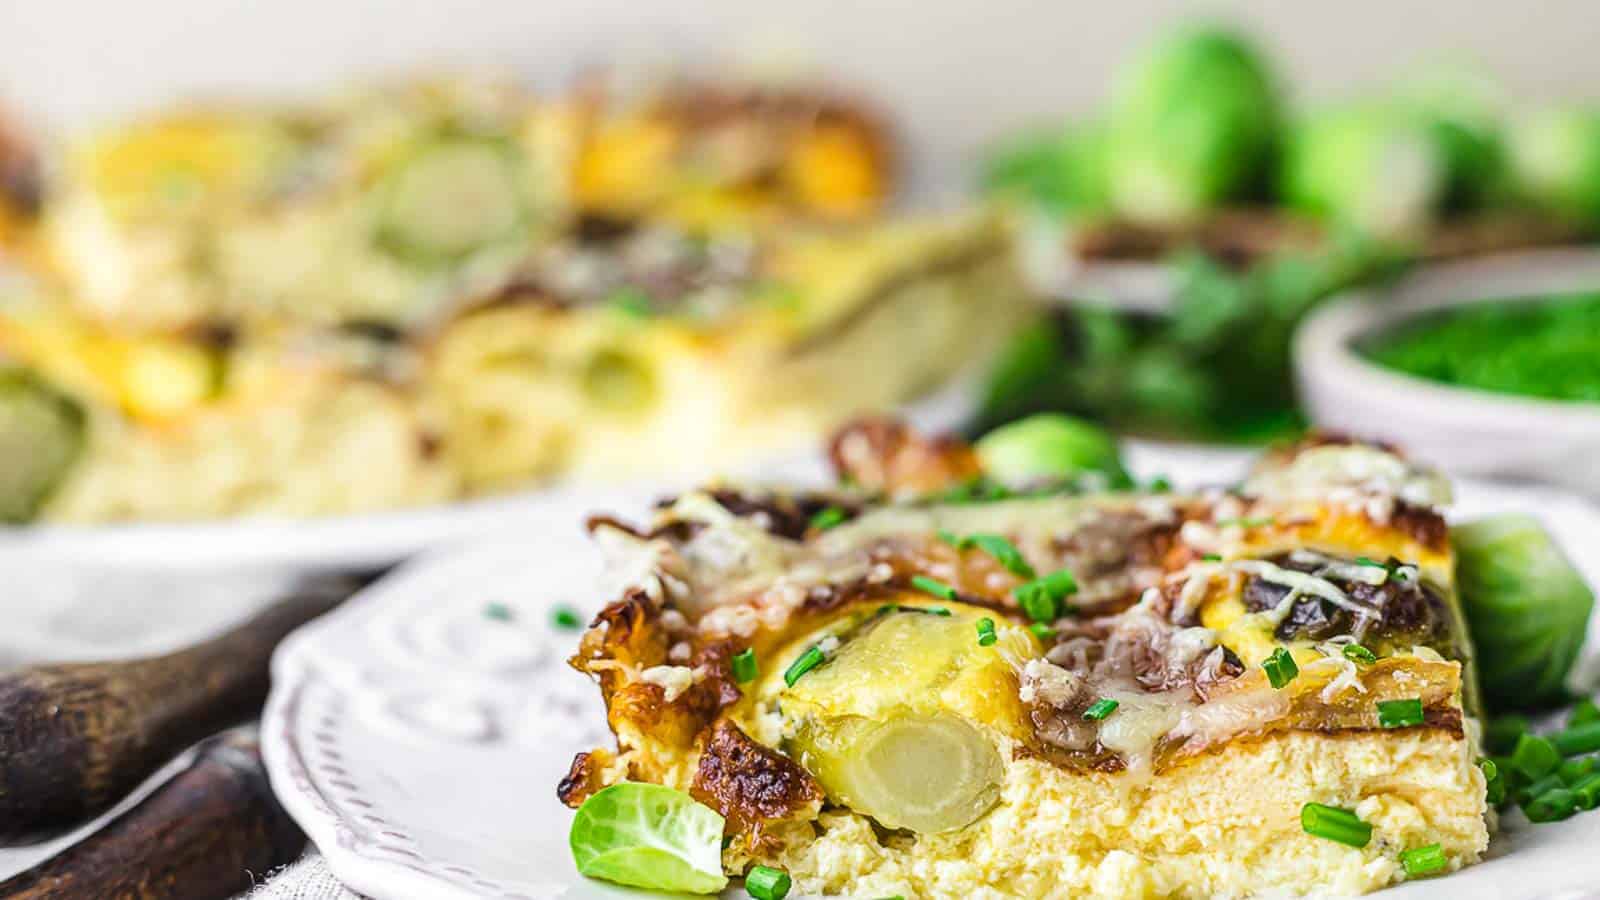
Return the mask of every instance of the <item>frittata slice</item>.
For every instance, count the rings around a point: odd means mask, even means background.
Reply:
[[[651,781],[686,791],[727,819],[726,871],[737,876],[757,864],[784,868],[802,892],[829,896],[982,897],[1224,897],[1362,893],[1405,879],[1400,853],[1437,843],[1452,869],[1479,860],[1491,826],[1479,760],[1470,646],[1454,599],[1453,562],[1441,509],[1450,499],[1446,482],[1388,449],[1315,440],[1270,456],[1239,488],[1182,495],[994,485],[971,448],[878,420],[846,429],[832,447],[846,489],[822,494],[708,488],[664,505],[646,529],[597,518],[591,530],[639,574],[634,588],[598,616],[571,663],[598,679],[618,746],[580,754],[558,792],[570,805],[619,780]]]
[[[666,227],[631,229],[553,244],[505,291],[449,322],[430,346],[426,375],[429,394],[446,419],[447,452],[477,491],[563,474],[598,480],[697,470],[741,462],[761,453],[787,452],[857,415],[894,409],[986,359],[1032,314],[1033,302],[1014,267],[1007,233],[992,217],[974,215],[941,219],[907,219],[845,229],[703,239]]]

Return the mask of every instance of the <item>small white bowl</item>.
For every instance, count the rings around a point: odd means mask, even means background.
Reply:
[[[1600,251],[1558,250],[1505,254],[1471,261],[1426,267],[1385,289],[1355,291],[1330,300],[1302,324],[1295,338],[1294,359],[1302,403],[1316,426],[1360,437],[1393,442],[1415,457],[1457,473],[1552,483],[1600,496],[1600,405],[1534,399],[1447,385],[1402,374],[1361,357],[1352,346],[1359,340],[1424,312],[1481,301],[1530,299],[1542,294],[1600,289]]]

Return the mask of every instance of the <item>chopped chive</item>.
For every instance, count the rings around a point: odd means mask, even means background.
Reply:
[[[1565,783],[1557,773],[1552,773],[1521,787],[1517,792],[1517,802],[1524,806],[1549,791],[1565,787]]]
[[[1202,561],[1213,562],[1218,562],[1222,560],[1222,556],[1220,554],[1212,553],[1202,555]]]
[[[817,646],[812,646],[803,653],[785,670],[784,677],[787,686],[793,687],[803,675],[822,663],[826,659],[823,651]]]
[[[511,609],[503,603],[494,602],[488,604],[484,607],[483,614],[486,618],[496,621],[503,622],[509,622],[514,619],[514,615]]]
[[[1569,788],[1575,796],[1576,805],[1579,809],[1587,811],[1600,807],[1600,773],[1593,773],[1580,780]]]
[[[1084,719],[1092,721],[1099,721],[1103,720],[1113,713],[1119,706],[1119,701],[1108,698],[1102,698],[1097,700],[1087,708],[1083,714]]]
[[[732,657],[731,662],[732,673],[736,682],[742,684],[754,681],[758,674],[759,668],[754,648],[747,648]]]
[[[968,545],[967,540],[946,529],[939,529],[937,533],[938,539],[942,542],[957,550],[965,550]]]
[[[1501,774],[1499,766],[1493,759],[1486,758],[1479,760],[1478,765],[1484,776],[1486,784],[1486,801],[1488,805],[1497,807],[1504,801],[1507,791],[1506,779]]]
[[[563,605],[556,605],[551,612],[551,622],[554,627],[565,630],[574,630],[582,627],[582,620],[578,613],[571,607]]]
[[[651,299],[648,295],[636,288],[621,288],[607,297],[606,304],[613,310],[634,317],[649,317],[653,311],[653,307]]]
[[[1292,655],[1286,648],[1278,647],[1262,664],[1262,668],[1265,672],[1271,685],[1275,689],[1281,689],[1295,679],[1299,673],[1298,667]]]
[[[1420,877],[1436,873],[1447,868],[1448,862],[1443,852],[1441,845],[1436,843],[1428,846],[1403,851],[1400,855],[1400,860],[1407,874],[1412,877]]]
[[[1572,707],[1567,722],[1568,729],[1600,720],[1600,707],[1591,700],[1586,699],[1577,703]]]
[[[1354,561],[1357,565],[1380,568],[1387,570],[1389,566],[1385,563],[1377,561],[1365,556],[1358,556]]]
[[[1399,728],[1420,725],[1425,722],[1425,712],[1421,698],[1407,698],[1395,700],[1380,701],[1376,704],[1380,726],[1384,728]]]
[[[1364,822],[1352,811],[1316,803],[1307,803],[1302,807],[1301,820],[1303,830],[1308,834],[1362,849],[1370,842],[1372,835],[1372,826]]]
[[[1529,733],[1524,733],[1519,737],[1511,757],[1512,766],[1530,780],[1536,780],[1549,774],[1557,768],[1561,760],[1562,754],[1549,740]]]
[[[1013,543],[1002,536],[994,534],[976,534],[968,537],[966,541],[992,556],[1008,571],[1017,576],[1028,579],[1035,579],[1036,573]]]
[[[1600,720],[1575,726],[1551,736],[1550,740],[1561,755],[1569,756],[1600,751]]]
[[[954,588],[938,580],[920,575],[912,577],[911,584],[919,590],[947,601],[956,601],[957,593]]]
[[[1571,786],[1596,770],[1596,761],[1594,757],[1578,757],[1565,760],[1558,766],[1556,773],[1567,786]]]
[[[1577,811],[1577,797],[1574,792],[1564,787],[1558,787],[1545,791],[1523,806],[1524,813],[1531,822],[1540,823],[1560,821],[1570,817]]]
[[[1052,640],[1055,636],[1055,630],[1050,626],[1044,623],[1034,622],[1028,626],[1031,633],[1041,641],[1047,641]]]
[[[826,531],[843,523],[846,519],[847,515],[843,509],[835,505],[830,505],[816,512],[810,519],[808,524],[811,529],[818,531]]]
[[[1172,489],[1172,485],[1169,479],[1163,475],[1157,475],[1148,483],[1147,490],[1152,493],[1169,493]]]
[[[1362,665],[1371,665],[1377,661],[1377,656],[1372,650],[1358,643],[1346,644],[1342,649],[1342,654],[1345,658]]]
[[[758,900],[781,900],[786,897],[792,886],[792,879],[784,870],[758,865],[750,870],[745,877],[745,888],[748,894]]]
[[[990,646],[997,642],[997,635],[995,631],[995,623],[993,619],[985,617],[979,620],[976,624],[976,628],[978,635],[978,642],[980,646]]]
[[[1526,718],[1514,715],[1494,718],[1486,729],[1484,741],[1487,750],[1497,754],[1508,754],[1512,752],[1521,736],[1530,730],[1530,724]]]
[[[1077,591],[1077,583],[1071,571],[1064,568],[1018,586],[1012,593],[1023,611],[1035,622],[1052,622],[1063,614],[1063,601]]]

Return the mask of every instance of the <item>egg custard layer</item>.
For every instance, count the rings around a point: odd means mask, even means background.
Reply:
[[[861,422],[837,436],[832,453],[846,490],[796,494],[711,487],[662,506],[647,529],[600,517],[590,523],[633,585],[597,618],[571,662],[600,684],[617,745],[580,754],[558,792],[571,806],[618,780],[650,781],[686,791],[726,818],[725,870],[737,876],[757,864],[784,868],[802,893],[825,896],[986,897],[1242,897],[1269,894],[1358,894],[1406,879],[1400,853],[1437,843],[1453,869],[1479,860],[1490,828],[1479,758],[1470,647],[1453,594],[1453,560],[1439,507],[1448,501],[1448,484],[1390,451],[1318,440],[1267,456],[1241,487],[1187,496],[995,485],[970,448],[882,422]],[[1301,817],[1309,803],[1347,810],[1371,836],[1342,842],[1311,834]]]

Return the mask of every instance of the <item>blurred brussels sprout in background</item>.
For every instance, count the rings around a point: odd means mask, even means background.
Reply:
[[[1600,226],[1600,110],[1572,107],[1541,110],[1513,124],[1508,135],[1512,174],[1519,193],[1542,210],[1573,219],[1585,225]]]
[[[1415,232],[1430,222],[1443,204],[1450,183],[1446,154],[1423,121],[1394,102],[1366,101],[1339,106],[1305,116],[1292,127],[1285,147],[1280,187],[1284,202],[1291,208],[1316,217],[1328,218],[1378,234],[1393,235]]]
[[[1134,59],[1119,76],[1109,110],[1108,187],[1112,208],[1130,219],[1159,224],[1189,222],[1223,202],[1244,198],[1264,185],[1278,133],[1280,100],[1277,85],[1264,59],[1243,36],[1218,26],[1198,25],[1170,33]]]
[[[1504,136],[1504,113],[1506,102],[1503,90],[1493,76],[1476,65],[1459,62],[1440,62],[1424,67],[1401,81],[1395,92],[1395,102],[1427,132],[1445,166],[1445,194],[1442,199],[1446,211],[1467,211],[1502,200],[1508,182]]]
[[[1093,122],[1027,133],[998,147],[985,162],[982,180],[984,189],[1008,198],[1031,203],[1054,215],[1104,210],[1107,200],[1106,168],[1107,146],[1105,127]]]
[[[1088,422],[1061,414],[1039,414],[995,429],[976,443],[985,476],[1002,484],[1020,488],[1040,483],[1079,480],[1091,474],[1103,477],[1109,486],[1128,484],[1129,477],[1121,461],[1116,441],[1106,430]]]

